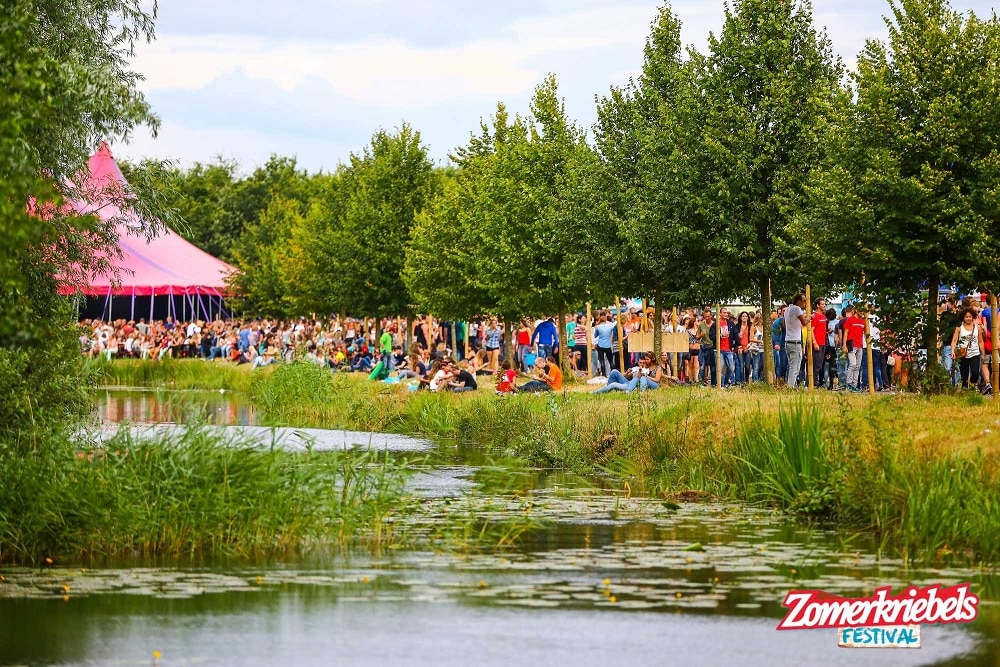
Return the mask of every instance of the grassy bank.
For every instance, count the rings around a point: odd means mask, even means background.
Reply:
[[[43,563],[64,557],[78,559],[89,554],[104,556],[175,556],[179,557],[276,555],[311,547],[390,546],[396,539],[390,517],[403,506],[404,471],[392,461],[362,453],[326,452],[292,453],[221,441],[219,434],[191,428],[180,437],[134,440],[125,432],[98,447],[82,448],[56,436],[30,454],[3,453],[0,481],[0,562]]]
[[[720,392],[698,388],[663,390],[643,394],[599,396],[570,392],[558,395],[495,397],[490,391],[463,395],[408,392],[399,387],[368,382],[357,376],[331,375],[311,366],[294,364],[254,378],[250,390],[253,402],[273,420],[290,424],[353,428],[464,439],[487,447],[492,454],[521,456],[538,465],[563,467],[583,472],[603,471],[631,479],[647,492],[669,497],[694,490],[720,497],[772,504],[810,519],[828,520],[844,527],[876,530],[889,548],[910,559],[933,560],[948,556],[989,563],[1000,562],[1000,409],[978,395],[941,397],[901,396],[868,397],[821,392],[811,395],[776,392],[768,388]]]

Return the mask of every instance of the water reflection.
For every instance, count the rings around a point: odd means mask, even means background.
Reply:
[[[223,392],[140,390],[109,390],[98,391],[96,403],[96,415],[99,420],[106,423],[128,422],[133,424],[178,423],[198,422],[219,425],[238,425],[243,426],[258,425],[259,421],[251,404],[240,395]]]

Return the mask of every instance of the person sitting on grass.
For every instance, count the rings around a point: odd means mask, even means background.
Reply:
[[[476,376],[494,375],[493,371],[488,369],[489,361],[485,350],[481,349],[469,360],[468,371]]]
[[[647,352],[640,362],[645,361],[644,365],[640,364],[639,387],[640,391],[654,390],[659,388],[660,384],[669,378],[664,377],[663,372],[663,367],[656,363],[656,358],[654,352]]]
[[[517,372],[513,369],[510,360],[506,360],[502,363],[501,372],[498,377],[496,391],[498,395],[503,394],[511,394],[516,392],[516,388],[515,384],[517,376]]]
[[[613,369],[610,373],[606,385],[598,389],[592,393],[599,394],[607,393],[613,391],[621,391],[627,393],[634,391],[639,384],[642,370],[646,367],[647,359],[645,356],[639,359],[639,366],[629,369],[623,375],[619,370]]]
[[[468,362],[464,361],[459,365],[455,364],[454,360],[449,359],[447,363],[453,378],[447,382],[452,392],[464,392],[477,390],[478,386],[474,376],[468,369]]]
[[[536,379],[530,381],[516,390],[520,393],[550,391],[558,391],[562,389],[563,377],[562,372],[555,360],[554,356],[551,355],[545,358],[545,363],[536,367]]]

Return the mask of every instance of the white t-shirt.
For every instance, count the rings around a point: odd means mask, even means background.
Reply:
[[[802,324],[799,318],[803,313],[802,309],[796,305],[792,304],[787,307],[784,316],[785,320],[786,338],[786,342],[802,342]]]
[[[431,380],[429,384],[430,391],[437,391],[442,385],[440,384],[444,381],[447,374],[444,370],[439,370]]]

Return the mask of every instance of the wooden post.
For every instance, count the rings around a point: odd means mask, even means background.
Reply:
[[[464,353],[463,358],[467,360],[469,357],[470,326],[469,321],[464,321],[464,330],[465,334],[464,343]]]
[[[870,335],[870,313],[867,303],[865,309],[865,334],[866,350],[865,350],[867,365],[867,376],[869,387],[869,395],[874,396],[875,394],[873,356]]]
[[[457,322],[453,319],[450,324],[451,338],[451,347],[453,358],[457,358],[457,333],[456,328]]]
[[[673,371],[673,377],[677,378],[680,376],[678,366],[678,354],[675,352],[671,352],[671,360]],[[678,333],[678,315],[676,306],[672,308],[671,319],[673,333]],[[662,334],[658,334],[662,337]]]
[[[997,381],[1000,376],[1000,348],[1000,317],[998,317],[997,306],[998,301],[995,293],[990,292],[990,301],[991,315],[990,319],[992,344],[991,363],[992,368],[990,381],[993,387],[993,396],[994,400],[1000,399],[1000,382]]]
[[[715,362],[717,371],[716,384],[717,389],[722,387],[722,365],[721,342],[721,304],[717,304],[716,307],[715,319],[716,327],[716,347],[715,345],[716,358]]]
[[[592,358],[592,351],[593,347],[591,335],[592,331],[592,320],[591,303],[589,300],[586,305],[586,324],[585,324],[587,333],[586,337],[587,345],[587,357],[586,361],[588,369],[588,379],[593,378],[594,376],[594,365]]]
[[[619,370],[623,375],[625,371],[624,360],[624,346],[623,329],[621,321],[622,315],[622,310],[621,305],[622,301],[620,297],[616,297],[617,301],[616,312],[616,321],[619,344]]]
[[[811,286],[807,283],[805,287],[807,324],[803,328],[802,343],[807,355],[807,386],[810,390],[814,389],[814,362],[812,346],[813,347]]]

